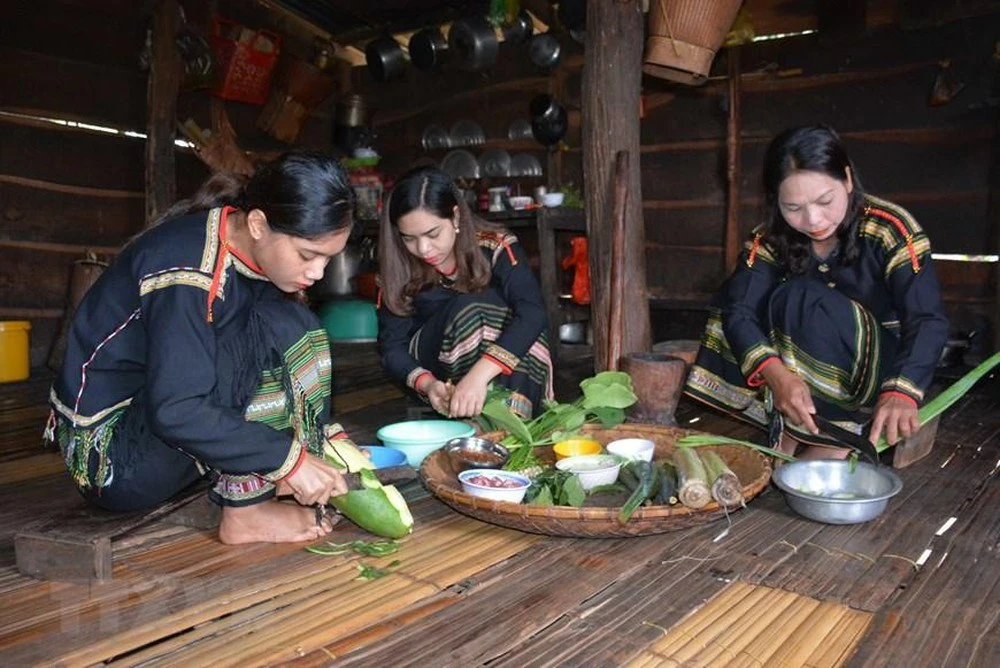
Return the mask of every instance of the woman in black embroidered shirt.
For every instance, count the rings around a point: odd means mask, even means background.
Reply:
[[[381,303],[379,309],[379,341],[383,367],[394,377],[424,397],[438,413],[452,417],[470,417],[480,414],[491,381],[512,389],[510,406],[525,418],[540,407],[542,399],[552,397],[552,371],[546,335],[547,321],[538,284],[528,264],[526,254],[514,235],[473,215],[449,176],[437,168],[418,168],[401,177],[388,198],[380,230],[380,259]]]
[[[351,194],[343,168],[325,156],[289,154],[261,167],[246,181],[223,175],[214,176],[193,199],[177,203],[156,225],[131,241],[83,299],[75,317],[63,367],[52,388],[49,436],[60,445],[70,472],[85,498],[108,510],[129,511],[156,506],[211,471],[215,480],[209,496],[223,507],[219,535],[223,543],[312,540],[331,531],[331,520],[320,519],[309,506],[346,492],[342,476],[319,456],[324,439],[345,437],[338,426],[329,423],[330,357],[326,336],[313,313],[290,297],[321,277],[328,259],[343,249],[351,226]],[[275,494],[292,494],[301,505],[276,501]]]
[[[765,407],[763,385],[772,395],[774,408],[789,419],[782,448],[788,451],[806,443],[800,457],[843,457],[847,451],[825,447],[835,442],[821,434],[812,416],[817,413],[859,434],[870,420],[869,438],[874,444],[883,433],[890,444],[918,430],[917,408],[929,384],[948,333],[927,235],[905,209],[863,192],[858,173],[833,130],[825,126],[807,126],[784,131],[774,139],[766,152],[763,177],[767,214],[715,302],[686,390],[692,396],[740,417],[765,426],[773,417]]]

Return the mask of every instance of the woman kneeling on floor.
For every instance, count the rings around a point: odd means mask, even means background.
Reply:
[[[390,374],[426,399],[437,412],[450,417],[473,417],[481,412],[491,381],[511,389],[510,407],[525,418],[540,408],[543,399],[552,398],[552,369],[546,333],[547,320],[539,286],[530,268],[526,253],[513,234],[472,214],[460,192],[447,174],[437,168],[418,168],[401,177],[388,198],[380,230],[380,256],[381,304],[379,308],[379,342],[383,366]]]
[[[773,140],[766,153],[763,178],[767,213],[716,300],[686,390],[689,395],[764,427],[782,415],[788,419],[781,449],[791,454],[802,443],[801,458],[839,458],[849,451],[830,447],[835,441],[822,435],[813,418],[816,413],[860,435],[870,419],[869,439],[875,444],[883,434],[890,444],[915,433],[919,426],[917,410],[930,383],[948,332],[927,235],[905,209],[864,192],[857,172],[835,132],[826,126],[806,126],[785,131]]]
[[[320,155],[288,154],[259,168],[248,180],[221,174],[210,179],[194,198],[177,203],[156,224],[131,241],[83,299],[74,320],[63,367],[51,392],[52,415],[47,435],[59,444],[72,477],[87,500],[110,511],[146,510],[171,498],[206,474],[214,476],[210,499],[223,506],[219,537],[224,543],[307,541],[329,533],[333,521],[307,507],[347,491],[342,475],[321,458],[323,439],[346,437],[337,425],[329,423],[331,361],[326,336],[316,317],[293,297],[322,276],[329,258],[343,250],[352,224],[352,199],[345,172],[336,161]],[[278,502],[275,495],[293,495],[297,503]]]

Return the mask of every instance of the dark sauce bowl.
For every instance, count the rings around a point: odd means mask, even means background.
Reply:
[[[456,474],[469,469],[499,469],[506,463],[509,457],[509,452],[505,447],[485,439],[474,437],[462,437],[452,439],[445,444],[443,448]]]

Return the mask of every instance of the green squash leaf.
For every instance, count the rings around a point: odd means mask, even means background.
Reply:
[[[511,435],[521,440],[523,444],[530,445],[534,442],[527,425],[515,414],[510,411],[508,406],[501,402],[493,401],[484,405],[482,413]]]
[[[612,428],[622,424],[626,418],[625,409],[608,407],[597,407],[590,410],[590,413],[599,420],[603,428]]]
[[[581,507],[586,497],[586,495],[578,475],[572,475],[563,482],[561,494],[561,505],[565,505],[575,507]]]
[[[602,385],[594,384],[584,387],[584,395],[583,408],[590,409],[602,407],[627,408],[636,402],[637,398],[630,388],[623,385]]]

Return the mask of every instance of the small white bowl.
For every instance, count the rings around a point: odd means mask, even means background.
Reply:
[[[522,210],[533,204],[533,198],[529,196],[513,196],[508,198],[513,210]]]
[[[513,503],[520,503],[531,483],[529,479],[522,475],[507,471],[491,469],[470,469],[459,474],[458,478],[465,493],[482,498]],[[482,476],[495,479],[499,478],[517,483],[517,487],[493,487],[469,481],[476,476]]]
[[[614,457],[607,455],[581,455],[567,458],[557,461],[555,465],[557,469],[571,472],[578,476],[584,491],[602,485],[612,484],[617,480],[621,465]]]
[[[653,458],[655,447],[654,441],[648,439],[634,438],[627,438],[613,441],[606,446],[606,450],[610,453],[630,460],[651,462]]]
[[[551,193],[546,193],[542,199],[542,203],[547,207],[552,208],[561,206],[564,200],[565,194],[560,192],[555,192]]]

